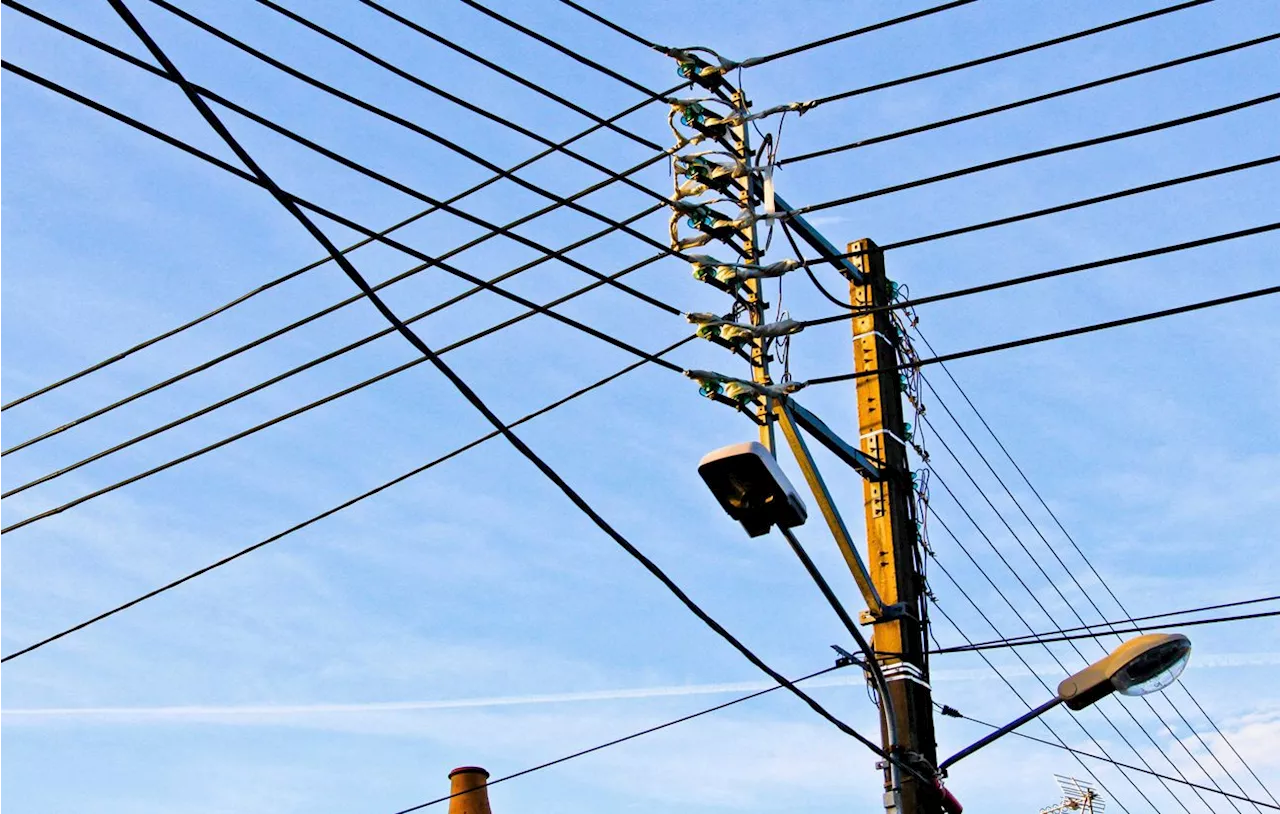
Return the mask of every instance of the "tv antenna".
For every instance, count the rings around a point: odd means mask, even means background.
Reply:
[[[1041,809],[1039,814],[1103,814],[1106,804],[1096,789],[1088,782],[1072,777],[1054,774],[1054,777],[1062,792],[1062,799],[1059,803]]]

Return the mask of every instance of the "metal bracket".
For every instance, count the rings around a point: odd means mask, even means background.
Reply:
[[[906,618],[914,618],[905,603],[896,603],[888,605],[882,605],[880,613],[876,614],[869,610],[864,610],[859,613],[859,622],[864,625],[869,625],[900,620]]]

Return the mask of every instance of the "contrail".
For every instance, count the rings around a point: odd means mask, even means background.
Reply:
[[[699,684],[529,695],[483,697],[437,700],[279,705],[202,705],[127,707],[67,707],[3,709],[0,714],[16,723],[18,719],[139,719],[157,721],[274,716],[282,717],[329,714],[421,711],[603,701],[754,692],[774,686],[768,682],[748,681],[729,683]],[[1280,653],[1207,655],[1191,662],[1190,668],[1212,668],[1280,665]],[[933,670],[932,677],[934,684],[989,679],[990,673],[986,668]],[[862,685],[862,677],[857,674],[816,679],[807,683],[810,688]],[[1061,668],[1048,664],[1034,667],[1034,673],[1043,676],[1061,676]],[[1032,671],[1021,667],[1002,670],[1009,677],[1030,675]]]

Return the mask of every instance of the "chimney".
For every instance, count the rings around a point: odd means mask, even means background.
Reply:
[[[487,780],[490,774],[482,767],[466,766],[454,769],[449,775],[451,783],[451,794],[456,795],[450,798],[448,814],[491,814],[487,791]]]

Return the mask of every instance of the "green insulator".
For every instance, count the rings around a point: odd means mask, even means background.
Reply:
[[[700,395],[707,397],[720,394],[722,390],[720,383],[710,382],[702,385],[699,389]]]
[[[696,335],[701,338],[709,338],[719,336],[719,327],[714,325],[701,325],[696,330]]]
[[[909,382],[908,377],[904,374],[900,374],[899,379],[900,384],[900,388],[903,392],[907,392],[909,388]]]
[[[703,266],[698,266],[691,271],[694,278],[700,281],[705,281],[710,271],[709,267]]]
[[[692,78],[692,76],[697,67],[696,63],[690,62],[680,62],[677,66],[677,74],[685,78]]]
[[[913,439],[913,425],[909,422],[904,422],[904,433],[905,439],[909,441]]]

